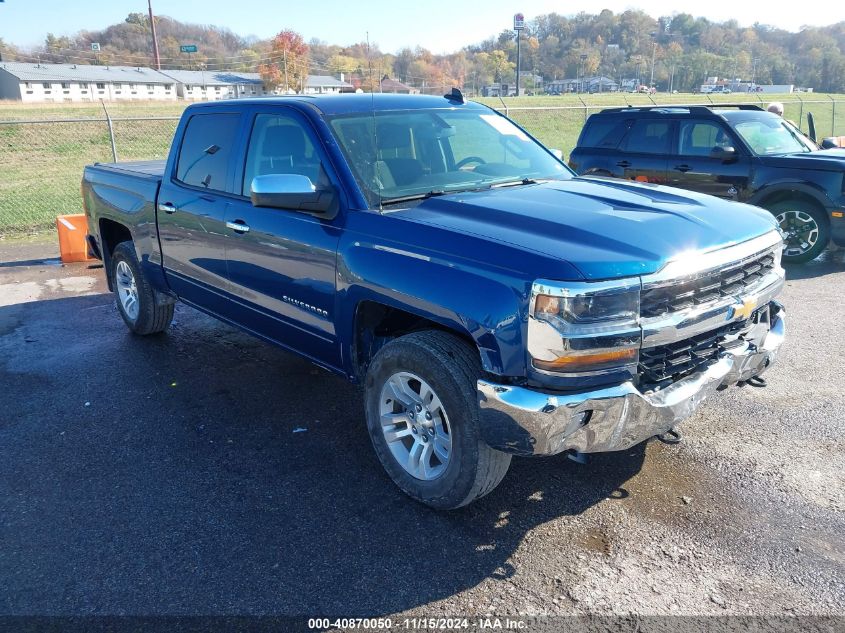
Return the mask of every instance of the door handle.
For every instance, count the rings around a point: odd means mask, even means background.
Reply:
[[[680,172],[684,173],[692,170],[692,167],[686,164],[681,164],[683,165],[678,165],[674,167],[674,170],[680,171]]]
[[[616,163],[617,166],[625,168],[632,166],[630,162],[626,160],[624,160]]]
[[[226,227],[240,234],[249,233],[250,227],[241,220],[233,221],[226,221]]]
[[[171,203],[158,203],[158,210],[170,214],[175,213],[178,209]]]

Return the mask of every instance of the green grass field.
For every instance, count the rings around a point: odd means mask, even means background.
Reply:
[[[51,230],[57,215],[82,212],[79,185],[83,167],[88,163],[112,161],[109,136],[101,104],[41,104],[23,105],[18,102],[0,102],[0,165],[3,175],[0,179],[0,237],[17,236]],[[561,149],[568,155],[575,143],[586,117],[604,107],[653,103],[647,95],[617,94],[594,95],[568,95],[556,97],[482,98],[477,100],[506,113],[548,146]],[[115,139],[119,160],[165,158],[176,126],[177,120],[120,120],[125,118],[178,117],[186,106],[185,102],[166,103],[137,102],[107,105],[114,121]],[[786,107],[785,116],[807,130],[806,113],[813,112],[819,136],[845,135],[845,95],[802,94],[798,95],[763,95],[769,100],[783,101]],[[705,95],[658,94],[651,97],[657,103],[711,103]],[[768,103],[750,95],[730,95],[721,103]],[[49,122],[54,119],[87,119],[80,122]]]

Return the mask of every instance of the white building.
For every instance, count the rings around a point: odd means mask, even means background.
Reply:
[[[27,102],[74,102],[97,101],[166,100],[209,101],[253,97],[278,94],[279,90],[267,91],[259,74],[227,71],[181,70],[157,71],[149,68],[137,67],[8,62],[0,62],[0,100],[13,100]],[[355,91],[352,84],[331,76],[308,75],[304,94],[328,94]]]
[[[163,70],[162,73],[176,82],[178,97],[189,101],[212,101],[222,99],[232,99],[262,96],[272,93],[265,90],[263,83],[258,73],[245,73],[230,71],[174,70]]]
[[[177,100],[177,90],[173,79],[157,71],[142,67],[106,66],[12,62],[0,62],[0,99],[28,102],[66,102],[152,100]]]
[[[342,74],[340,79],[326,75],[308,75],[303,92],[305,94],[335,94],[345,92],[354,92],[354,86],[344,81]]]

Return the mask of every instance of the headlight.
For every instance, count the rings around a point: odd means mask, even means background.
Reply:
[[[536,296],[534,317],[554,323],[561,320],[573,325],[594,325],[618,322],[629,322],[638,318],[639,312],[639,287],[635,290],[629,290],[599,294],[583,294],[571,296],[557,296],[542,294]]]
[[[567,284],[543,281],[536,282],[533,287],[529,328],[529,351],[533,366],[539,370],[564,374],[590,372],[604,372],[637,364],[641,339],[639,316],[640,282],[638,278],[609,282],[583,282]]]
[[[783,251],[785,247],[785,243],[781,242],[773,249],[772,254],[774,258],[774,269],[779,271],[782,267],[782,259]]]

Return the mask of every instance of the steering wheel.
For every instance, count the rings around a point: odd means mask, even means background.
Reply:
[[[460,169],[468,164],[473,162],[477,163],[481,165],[486,164],[486,160],[480,157],[476,156],[468,156],[456,163],[455,166],[456,169]]]

